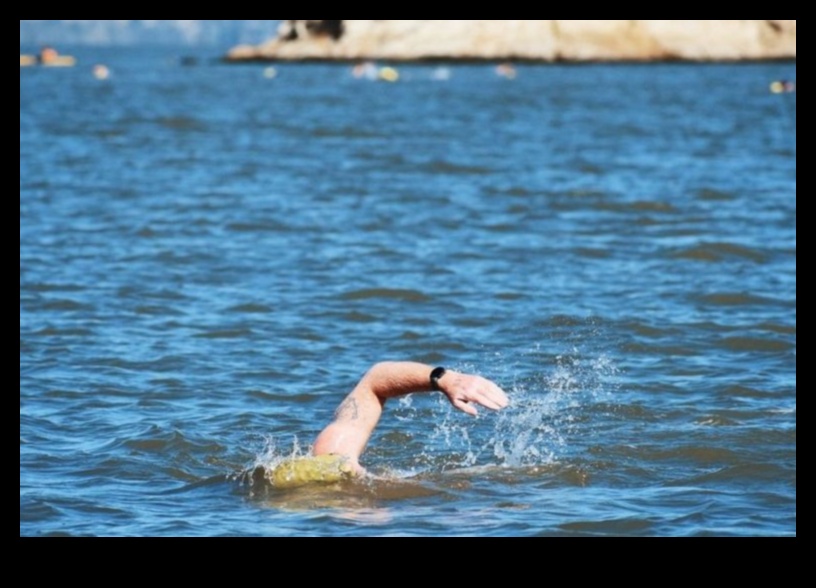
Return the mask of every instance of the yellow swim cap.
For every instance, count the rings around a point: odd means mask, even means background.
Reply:
[[[288,488],[309,484],[323,484],[334,483],[349,479],[355,476],[355,471],[349,463],[347,456],[328,454],[326,455],[297,457],[286,460],[267,473],[267,477],[275,487]]]

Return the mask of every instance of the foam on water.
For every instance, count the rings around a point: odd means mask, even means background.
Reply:
[[[605,355],[589,356],[574,346],[570,351],[556,357],[554,367],[522,382],[518,382],[511,391],[512,402],[510,407],[499,414],[495,426],[495,432],[489,443],[493,453],[500,464],[514,467],[554,463],[566,450],[573,435],[580,431],[584,433],[592,427],[592,423],[582,423],[584,410],[591,405],[608,398],[617,385],[615,378],[618,370],[612,359]]]
[[[466,416],[451,406],[443,396],[438,395],[430,410],[413,395],[401,398],[395,411],[397,420],[410,421],[421,419],[433,423],[424,448],[412,461],[413,468],[402,472],[412,475],[429,470],[445,470],[474,467],[491,463],[498,466],[519,467],[551,464],[568,452],[571,438],[578,433],[585,435],[593,428],[586,414],[588,408],[610,399],[619,385],[617,379],[619,368],[608,354],[584,350],[578,346],[571,346],[568,351],[554,357],[552,368],[531,369],[532,374],[517,380],[507,390],[511,406],[497,413],[481,408],[475,419]],[[475,371],[472,366],[461,366],[461,371]],[[540,353],[536,346],[532,355]]]

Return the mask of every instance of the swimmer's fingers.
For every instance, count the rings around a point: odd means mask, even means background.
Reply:
[[[493,382],[480,376],[471,376],[464,381],[465,385],[463,394],[468,401],[477,403],[493,410],[499,410],[508,406],[509,401],[503,390]]]
[[[453,373],[451,379],[447,382],[442,381],[443,389],[455,407],[470,415],[476,415],[477,411],[473,404],[477,404],[492,410],[499,410],[508,406],[509,401],[503,390],[494,383],[480,376],[474,376],[465,374]]]
[[[478,412],[475,407],[467,402],[467,401],[456,398],[452,398],[451,401],[454,407],[472,416],[477,416]]]
[[[498,386],[494,383],[488,380],[484,380],[484,386],[480,389],[482,401],[479,403],[494,410],[499,410],[509,406],[509,400],[505,392]]]

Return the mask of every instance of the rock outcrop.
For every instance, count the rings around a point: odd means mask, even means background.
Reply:
[[[244,45],[233,48],[226,56],[227,61],[347,61],[373,60],[408,61],[456,60],[581,61],[625,61],[688,60],[695,61],[792,59],[796,57],[796,20],[289,20],[282,23],[277,37],[258,46]]]

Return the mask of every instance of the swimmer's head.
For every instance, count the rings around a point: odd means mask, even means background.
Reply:
[[[334,454],[315,456],[306,456],[287,459],[273,468],[267,475],[273,486],[281,488],[290,488],[310,484],[329,484],[351,479],[359,475],[357,470],[348,457]]]

